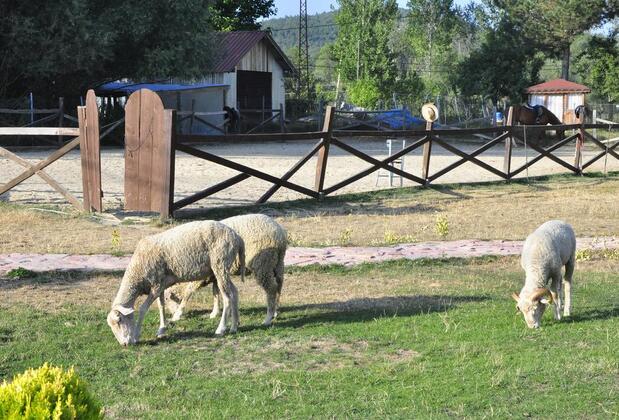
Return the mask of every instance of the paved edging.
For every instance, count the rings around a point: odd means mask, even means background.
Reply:
[[[442,241],[405,244],[387,247],[334,247],[318,248],[292,247],[288,250],[285,262],[286,266],[301,266],[313,264],[339,264],[349,266],[367,262],[378,262],[401,259],[476,257],[491,255],[520,255],[523,241],[497,240],[492,241],[470,240],[460,240],[458,241]],[[38,272],[75,270],[80,271],[120,271],[125,269],[131,257],[117,257],[110,255],[29,254],[0,254],[0,275],[19,267]],[[577,238],[577,249],[619,249],[619,237],[604,237],[600,238]]]

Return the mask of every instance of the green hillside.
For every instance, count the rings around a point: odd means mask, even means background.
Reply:
[[[326,44],[335,41],[338,29],[334,22],[335,12],[331,11],[308,16],[308,38],[310,59],[315,59],[321,47]],[[266,29],[270,28],[274,39],[287,54],[291,49],[297,47],[298,43],[298,34],[299,16],[287,16],[285,17],[266,20],[262,22],[262,28]]]

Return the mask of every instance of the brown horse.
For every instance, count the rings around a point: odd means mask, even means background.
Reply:
[[[555,125],[561,125],[562,123],[556,115],[547,108],[541,105],[532,106],[528,105],[513,105],[513,121],[522,125],[546,125],[550,124]],[[538,140],[545,132],[545,130],[539,129],[535,129],[532,134],[531,139]],[[564,130],[558,129],[556,132],[558,138],[561,139],[564,137]]]

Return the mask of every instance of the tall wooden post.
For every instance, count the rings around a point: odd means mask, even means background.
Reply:
[[[322,131],[324,132],[324,136],[322,139],[322,145],[318,152],[318,158],[316,167],[315,184],[315,191],[322,193],[324,189],[324,183],[327,164],[330,142],[332,134],[332,126],[334,111],[334,106],[327,106],[325,114],[325,118]]]
[[[59,97],[58,114],[58,127],[61,128],[63,127],[64,117],[64,99],[63,97]],[[58,137],[58,146],[62,146],[64,142],[64,137],[60,135]]]
[[[585,121],[585,113],[583,109],[579,116],[579,123],[580,125],[578,137],[576,142],[575,151],[575,157],[574,166],[578,169],[578,173],[582,175],[582,148],[584,143],[585,135],[585,131],[584,127]]]
[[[98,108],[93,90],[88,90],[86,98],[86,106],[78,106],[78,119],[80,134],[80,148],[82,175],[84,209],[87,213],[93,210],[100,212],[102,211],[102,195],[101,182],[99,121]]]
[[[431,153],[432,145],[432,137],[433,121],[426,121],[426,134],[428,138],[426,143],[424,144],[423,149],[422,172],[422,177],[425,181],[425,185],[429,184],[428,176],[429,178],[429,170]]]
[[[508,180],[512,178],[510,174],[511,170],[512,150],[513,139],[512,135],[513,131],[513,106],[509,106],[507,118],[505,125],[506,130],[511,134],[505,140],[505,146],[504,161],[503,170],[506,175]]]

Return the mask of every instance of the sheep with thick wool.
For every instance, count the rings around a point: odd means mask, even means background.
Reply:
[[[231,320],[230,332],[236,332],[238,325],[238,292],[231,280],[231,272],[239,272],[243,280],[245,262],[244,245],[242,239],[230,228],[218,222],[210,221],[199,221],[185,224],[140,240],[126,270],[106,321],[121,345],[135,344],[139,339],[142,322],[149,307],[157,299],[159,304],[160,322],[158,336],[164,334],[166,326],[165,315],[165,289],[177,283],[194,281],[206,278],[214,278],[222,295],[224,309],[216,334],[221,335],[225,332],[229,316]],[[136,300],[140,295],[147,295],[146,299],[140,307],[137,322],[134,323],[134,307]]]
[[[249,274],[253,273],[257,283],[265,290],[267,301],[267,313],[263,325],[270,325],[276,316],[284,280],[284,259],[287,247],[287,233],[285,229],[270,217],[262,214],[250,214],[223,219],[221,222],[236,232],[245,243],[246,271]],[[187,301],[194,292],[208,283],[213,283],[214,303],[210,317],[214,318],[219,312],[218,286],[211,278],[198,282],[193,282],[175,286],[166,291],[166,302],[168,310],[173,314],[172,320],[177,320],[181,317]]]
[[[519,294],[513,292],[512,296],[517,303],[517,309],[522,312],[529,328],[538,328],[547,305],[554,302],[554,315],[557,320],[561,320],[562,291],[564,295],[564,303],[563,316],[569,316],[571,311],[571,290],[575,261],[576,241],[574,231],[570,225],[562,221],[554,220],[544,223],[528,236],[524,244],[521,259],[521,265],[526,274],[525,284]],[[562,276],[562,269],[565,265],[565,277]]]

